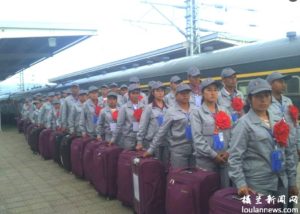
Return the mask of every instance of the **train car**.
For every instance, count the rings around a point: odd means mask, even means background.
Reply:
[[[75,82],[79,84],[81,88],[87,88],[91,85],[99,86],[103,84],[108,84],[112,82],[116,82],[120,84],[127,82],[131,76],[138,76],[144,84],[151,80],[159,80],[168,85],[170,77],[174,75],[178,75],[185,79],[187,78],[186,71],[190,66],[197,66],[201,71],[202,78],[211,77],[216,79],[220,79],[221,70],[226,67],[230,67],[234,69],[238,72],[238,88],[245,94],[248,83],[252,78],[259,77],[265,78],[270,73],[277,71],[293,77],[287,82],[287,89],[285,94],[292,99],[294,103],[300,108],[300,36],[270,41],[258,42],[247,45],[230,48],[201,54],[190,57],[186,57],[173,60],[131,69],[114,72],[77,80]],[[73,82],[63,85],[59,85],[54,90],[62,90],[69,87]],[[41,89],[40,92],[46,92],[51,89]],[[14,99],[14,95],[9,98]],[[143,85],[144,89],[147,85]]]

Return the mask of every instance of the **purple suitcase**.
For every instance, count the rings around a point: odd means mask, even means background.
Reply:
[[[107,143],[103,143],[94,151],[93,158],[93,170],[92,174],[93,184],[97,192],[102,195],[111,199],[116,197],[117,193],[117,172],[118,160],[119,156],[123,149],[114,144],[109,147]]]
[[[184,213],[189,214],[208,214],[209,210],[209,206],[208,205],[210,196],[217,190],[220,188],[220,179],[219,174],[209,171],[205,171],[194,168],[190,169],[170,169],[168,176],[167,182],[166,199],[166,214],[180,214]]]
[[[237,189],[235,188],[226,188],[215,192],[211,198],[210,197],[209,205],[210,207],[209,214],[222,214],[226,213],[235,214],[241,214],[243,209],[245,208],[250,209],[254,206],[259,209],[260,208],[281,208],[281,204],[276,203],[274,204],[268,204],[266,200],[266,196],[261,196],[261,201],[260,199],[261,204],[257,204],[256,201],[256,195],[250,195],[251,203],[252,204],[244,204],[241,199],[237,194]]]
[[[83,155],[83,170],[85,179],[91,183],[92,183],[93,164],[93,154],[94,150],[100,146],[101,142],[97,141],[98,140],[94,140],[90,142],[85,146],[85,147]]]
[[[39,140],[39,151],[42,157],[46,160],[50,159],[51,157],[49,146],[49,142],[50,136],[53,131],[54,130],[49,129],[45,129],[40,133]]]
[[[134,195],[134,209],[137,214],[153,214],[151,213],[160,214],[165,214],[165,195],[166,179],[166,175],[164,166],[162,162],[156,159],[152,158],[137,158],[139,157],[133,159],[132,166],[133,185]]]
[[[88,143],[94,139],[92,138],[89,137],[85,138],[76,138],[73,142],[72,140],[71,149],[71,170],[74,175],[79,178],[84,178],[83,167],[83,157],[84,149],[87,144]]]
[[[133,186],[132,171],[131,167],[132,163],[132,160],[136,157],[140,156],[144,153],[135,151],[128,150],[124,150],[120,155],[118,160],[117,185],[118,190],[117,195],[117,199],[122,202],[123,205],[128,206],[133,206]]]
[[[56,137],[62,134],[61,132],[57,131],[53,131],[50,136],[49,139],[49,146],[50,158],[54,160],[55,156],[54,158],[55,149]]]

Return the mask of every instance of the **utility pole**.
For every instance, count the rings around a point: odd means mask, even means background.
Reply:
[[[186,40],[188,44],[186,52],[187,57],[188,56],[192,56],[196,54],[200,54],[201,53],[200,36],[199,17],[199,13],[198,0],[185,0],[186,6]]]

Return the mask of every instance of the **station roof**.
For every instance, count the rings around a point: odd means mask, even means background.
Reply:
[[[65,25],[50,23],[42,23],[0,22],[0,82],[13,75],[62,51],[96,34],[97,30],[91,28],[75,27],[70,24]]]
[[[55,83],[60,84],[64,84],[76,80],[102,74],[138,67],[146,65],[150,65],[156,63],[164,61],[168,61],[174,59],[186,56],[186,46],[184,42],[149,52],[112,62],[89,68],[50,79],[49,81]],[[222,49],[246,43],[254,42],[255,40],[243,38],[235,37],[222,33],[214,33],[201,37],[201,52],[209,52],[209,51]]]

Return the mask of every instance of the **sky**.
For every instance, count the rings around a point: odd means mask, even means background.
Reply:
[[[49,79],[55,77],[110,62],[133,56],[185,41],[184,37],[147,3],[147,1],[163,4],[184,6],[184,0],[68,0],[2,0],[1,5],[0,21],[44,22],[82,25],[92,27],[98,30],[98,34],[26,70],[24,74],[25,78],[25,87],[30,87],[34,84],[47,84]],[[261,40],[270,40],[285,37],[285,31],[296,31],[300,35],[300,0],[293,2],[285,0],[199,0],[199,21],[200,28],[205,28],[213,31],[229,33],[233,35]],[[167,6],[155,5],[158,9],[184,31],[185,27],[185,10]],[[0,93],[18,88],[19,76],[15,76],[0,83]],[[215,24],[222,21],[223,25]],[[200,31],[200,35],[207,34]]]

